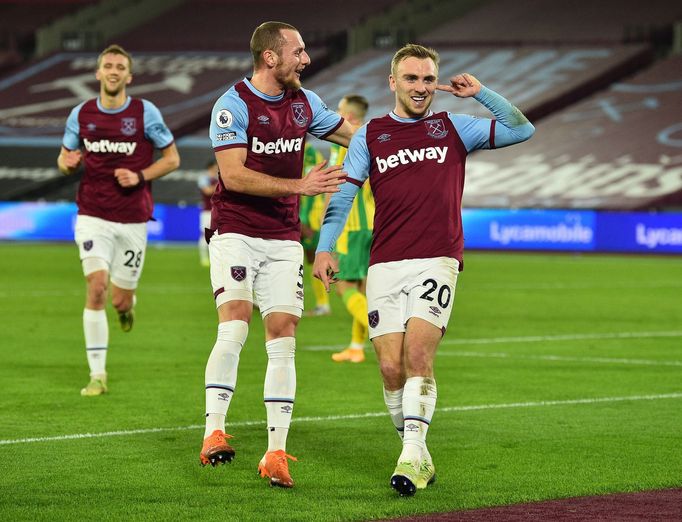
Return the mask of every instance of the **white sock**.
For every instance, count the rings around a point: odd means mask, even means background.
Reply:
[[[426,449],[426,436],[435,408],[437,396],[437,390],[435,380],[429,377],[411,377],[406,380],[403,392],[403,406],[404,426],[403,449],[400,460],[421,461],[422,456]]]
[[[109,336],[107,316],[105,310],[94,310],[85,308],[83,312],[83,327],[85,340],[86,354],[89,366],[91,377],[102,378],[106,378],[106,360]]]
[[[238,320],[219,323],[217,339],[208,360],[205,372],[206,404],[206,425],[204,438],[208,436],[214,431],[219,430],[224,431],[226,414],[236,385],[240,352],[246,340],[248,333],[248,323]]]
[[[403,405],[403,388],[393,391],[389,391],[384,387],[383,392],[384,400],[394,425],[401,440],[403,439],[404,428]]]
[[[266,342],[268,361],[264,386],[264,401],[267,415],[268,435],[268,451],[285,450],[288,432],[291,420],[296,388],[295,353],[295,337],[283,337]]]

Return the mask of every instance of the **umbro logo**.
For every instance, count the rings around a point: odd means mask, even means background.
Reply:
[[[287,404],[281,407],[281,412],[284,413],[291,413],[293,409],[293,407]]]
[[[218,396],[218,400],[227,401],[229,401],[230,397],[228,393],[219,393]]]
[[[389,141],[390,141],[391,137],[391,135],[386,133],[384,133],[377,138],[378,141],[382,143]]]
[[[405,426],[405,431],[415,432],[419,431],[419,426],[414,423],[410,423]]]

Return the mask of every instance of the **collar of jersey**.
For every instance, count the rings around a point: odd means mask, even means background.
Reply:
[[[416,122],[429,117],[433,115],[433,111],[429,110],[427,114],[420,118],[404,118],[399,116],[393,111],[390,112],[389,115],[391,118],[399,122],[408,123]]]
[[[284,96],[285,92],[283,92],[279,95],[275,96],[268,95],[260,91],[251,84],[249,78],[244,78],[244,82],[249,89],[256,95],[261,98],[267,101],[272,102],[280,101]]]
[[[100,97],[97,98],[97,106],[100,111],[109,114],[115,114],[123,111],[128,108],[131,102],[131,98],[129,95],[126,100],[122,106],[118,108],[112,109],[107,109],[102,106],[101,103]]]

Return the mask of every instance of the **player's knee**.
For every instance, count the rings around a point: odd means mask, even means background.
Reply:
[[[266,318],[266,330],[269,338],[294,337],[297,324],[298,324],[299,318],[293,315],[285,313],[271,313]]]
[[[105,306],[107,294],[108,287],[106,278],[102,277],[88,277],[87,286],[88,300],[91,305],[95,305],[99,308]]]
[[[388,389],[397,389],[401,388],[404,382],[404,374],[402,366],[399,362],[388,360],[380,360],[379,365],[383,380]]]

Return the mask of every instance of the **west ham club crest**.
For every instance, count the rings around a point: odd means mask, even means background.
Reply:
[[[93,245],[93,240],[87,240],[83,242],[83,246],[84,250],[89,251],[92,249]]]
[[[240,282],[244,280],[246,276],[246,267],[242,266],[232,266],[230,270],[231,270],[231,275],[234,280]]]
[[[441,139],[447,136],[448,132],[442,119],[432,119],[430,120],[426,120],[425,123],[428,135],[435,139]]]
[[[133,136],[137,132],[136,125],[136,118],[131,117],[121,118],[121,131],[123,135],[129,136]]]
[[[368,312],[368,322],[370,327],[375,328],[378,326],[380,318],[379,317],[379,313],[378,309],[373,311]]]
[[[298,126],[302,127],[306,127],[308,123],[309,119],[307,115],[306,116],[305,104],[301,102],[293,102],[292,105],[292,111],[294,120]]]

